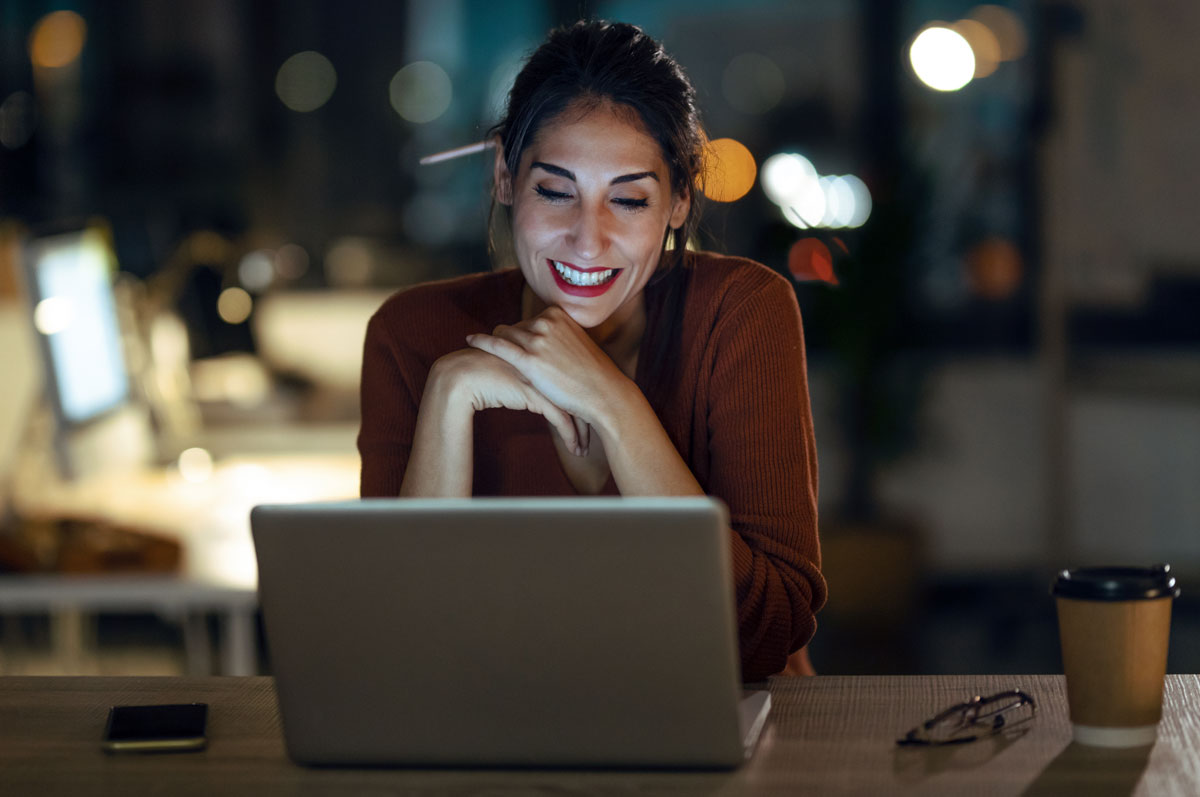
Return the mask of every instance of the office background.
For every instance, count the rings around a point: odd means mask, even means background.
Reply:
[[[13,573],[61,570],[62,557],[34,554],[79,537],[78,523],[33,523],[21,509],[22,462],[45,439],[41,368],[20,280],[24,236],[70,220],[89,220],[110,241],[127,306],[174,320],[141,330],[148,357],[181,377],[168,397],[135,383],[155,437],[154,465],[193,475],[245,450],[352,454],[362,329],[372,308],[398,286],[487,268],[488,155],[419,167],[421,155],[483,139],[522,60],[552,26],[587,15],[634,22],[662,40],[696,82],[706,131],[722,153],[697,246],[753,257],[793,280],[804,315],[821,474],[822,536],[832,595],[811,653],[821,672],[1050,672],[1059,669],[1049,580],[1057,568],[1078,563],[1170,561],[1181,577],[1170,670],[1200,669],[1200,485],[1200,251],[1192,194],[1200,179],[1200,108],[1193,96],[1200,70],[1192,53],[1200,11],[1190,4],[1096,0],[979,4],[949,0],[594,2],[418,0],[407,2],[0,2],[0,294],[4,309],[0,358],[0,569]],[[88,667],[173,667],[180,630],[157,614],[100,613],[90,628]],[[8,613],[0,640],[9,672],[46,662],[54,631],[36,611]]]

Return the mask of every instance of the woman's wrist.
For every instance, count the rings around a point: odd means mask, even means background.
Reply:
[[[653,408],[631,379],[628,389],[611,394],[606,402],[602,422],[598,429],[617,488],[622,496],[683,496],[704,494],[694,475],[679,454]]]
[[[440,358],[433,363],[428,374],[423,394],[422,405],[428,400],[441,409],[441,414],[456,417],[464,416],[468,419],[472,418],[475,411],[472,394],[469,388],[466,369],[462,367],[458,351]]]
[[[473,460],[472,432],[474,411],[469,401],[462,400],[460,370],[440,359],[430,369],[416,420],[412,452],[401,488],[401,497],[446,497],[467,496],[471,495],[471,468]]]
[[[657,420],[652,408],[635,382],[627,377],[622,377],[617,389],[605,392],[599,399],[595,418],[590,422],[600,435],[609,451],[609,442],[619,445],[624,430],[636,426],[636,421],[647,414]]]

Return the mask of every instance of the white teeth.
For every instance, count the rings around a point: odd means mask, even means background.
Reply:
[[[564,280],[570,284],[578,286],[592,286],[607,282],[615,273],[616,269],[610,269],[594,272],[581,272],[566,266],[558,261],[551,261],[557,271]]]

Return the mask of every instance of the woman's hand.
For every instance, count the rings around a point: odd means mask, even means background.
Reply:
[[[491,408],[503,408],[533,412],[546,418],[572,452],[580,456],[586,455],[589,443],[589,430],[586,423],[558,406],[535,387],[514,367],[500,358],[478,348],[465,348],[438,358],[430,372],[430,380],[439,386],[446,386],[457,399],[468,403],[473,412]]]
[[[552,305],[537,316],[514,325],[497,326],[491,335],[479,334],[467,336],[467,343],[472,347],[502,360],[516,370],[525,381],[555,405],[573,416],[578,423],[597,425],[604,400],[633,384],[613,361],[563,309]]]

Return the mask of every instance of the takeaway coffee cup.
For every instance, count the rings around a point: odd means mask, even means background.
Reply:
[[[1060,638],[1074,740],[1082,744],[1109,747],[1129,747],[1153,744],[1161,714],[1172,603],[1180,592],[1167,564],[1150,567],[1095,567],[1060,571],[1052,590],[1057,604]]]

